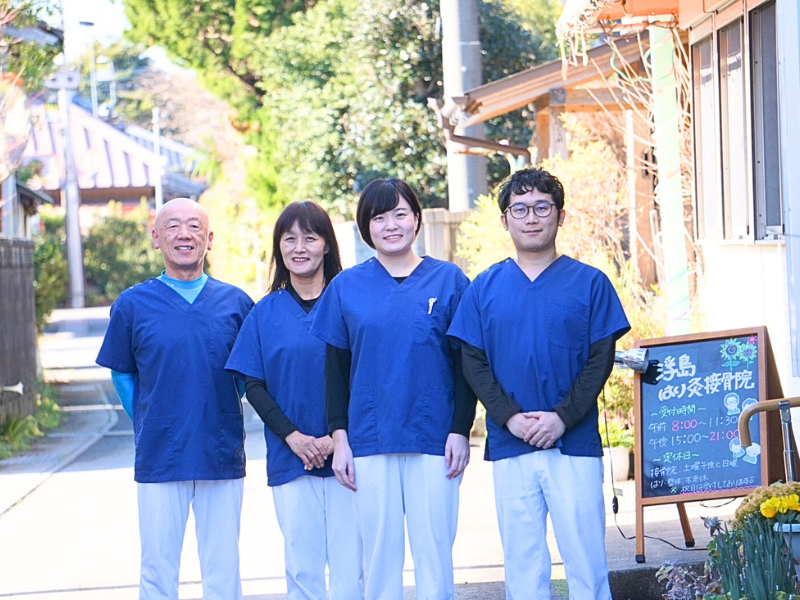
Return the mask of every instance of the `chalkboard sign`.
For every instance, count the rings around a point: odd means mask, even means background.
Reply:
[[[758,487],[782,478],[781,439],[777,413],[761,414],[749,424],[753,445],[744,450],[739,442],[738,417],[743,409],[755,402],[782,397],[782,392],[765,327],[751,328],[638,341],[634,346],[648,349],[649,367],[646,374],[635,374],[634,398],[636,506],[636,562],[644,562],[643,506],[676,503],[687,548],[695,544],[683,503],[710,499],[743,496]]]
[[[738,418],[743,409],[758,402],[760,397],[759,352],[758,336],[754,334],[648,348],[652,376],[642,378],[641,395],[642,440],[638,447],[643,464],[641,485],[644,498],[727,491],[758,486],[762,482],[760,433],[754,419],[751,425],[752,445],[744,450],[739,441]]]

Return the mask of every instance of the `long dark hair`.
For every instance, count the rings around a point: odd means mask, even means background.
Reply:
[[[269,289],[270,294],[286,286],[290,280],[290,273],[284,263],[280,248],[281,237],[297,223],[302,232],[317,234],[326,242],[327,251],[323,260],[323,274],[326,285],[342,270],[339,248],[329,216],[319,205],[313,202],[293,202],[284,209],[274,225],[272,257],[270,267],[271,283]]]
[[[413,189],[405,181],[395,178],[388,179],[377,179],[370,182],[361,193],[356,210],[356,220],[362,238],[371,248],[375,248],[369,229],[370,220],[375,216],[394,209],[399,204],[400,198],[404,198],[408,203],[412,212],[417,218],[417,223],[415,235],[419,233],[422,222],[422,211],[420,203]]]

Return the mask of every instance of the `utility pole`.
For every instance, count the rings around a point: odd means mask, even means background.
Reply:
[[[163,204],[162,171],[162,163],[160,149],[160,110],[157,106],[152,109],[153,138],[154,152],[156,159],[156,167],[154,193],[155,199],[155,209],[157,213],[160,210]]]
[[[672,336],[691,333],[691,323],[686,231],[681,183],[677,93],[677,84],[674,65],[675,51],[673,31],[664,24],[654,23],[648,27],[651,51],[651,67],[653,91],[653,112],[656,136],[655,152],[658,164],[658,185],[656,191],[656,200],[660,207],[661,229],[665,279],[664,287],[667,304],[667,334]]]
[[[456,97],[482,84],[482,73],[477,4],[477,0],[442,0],[440,4],[442,27],[442,41],[444,84],[444,94],[446,98]],[[447,162],[449,209],[454,212],[471,209],[477,196],[487,193],[487,180],[485,156],[466,154],[466,147],[461,144],[447,141]],[[485,136],[483,123],[466,128],[456,127],[455,134],[483,139]]]
[[[98,95],[94,43],[94,39],[89,40],[90,68],[90,79],[91,95],[92,115],[94,119],[98,118]],[[80,21],[79,24],[88,28],[92,28],[95,23],[88,21]]]
[[[71,308],[82,308],[85,304],[85,294],[82,243],[79,217],[80,201],[79,187],[70,134],[70,119],[69,110],[74,92],[78,87],[80,80],[80,74],[74,71],[69,71],[66,62],[66,54],[60,71],[53,74],[46,84],[48,88],[57,89],[62,131],[62,152],[64,167],[64,174],[61,184],[61,201],[65,211],[66,246],[69,283],[69,300]]]
[[[82,245],[79,216],[80,202],[79,186],[71,142],[69,110],[74,92],[78,89],[80,82],[80,72],[70,71],[68,63],[67,40],[65,34],[62,50],[62,61],[60,70],[54,73],[45,83],[46,87],[58,90],[58,99],[62,132],[64,175],[61,184],[61,203],[65,210],[65,224],[67,259],[69,286],[69,300],[71,308],[81,308],[85,306],[85,290]],[[62,31],[66,31],[63,20],[64,14],[63,0],[58,3],[62,19]]]

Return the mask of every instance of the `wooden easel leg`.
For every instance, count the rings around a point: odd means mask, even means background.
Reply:
[[[644,542],[643,510],[642,502],[636,502],[636,550],[635,561],[640,564],[645,563]]]
[[[680,522],[685,540],[685,546],[688,548],[692,548],[696,545],[688,519],[684,503],[678,502],[676,505],[678,510]]]

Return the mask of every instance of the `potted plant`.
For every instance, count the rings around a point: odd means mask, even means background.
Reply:
[[[599,429],[603,446],[604,478],[606,482],[626,481],[629,477],[630,465],[630,454],[634,444],[634,433],[632,428],[626,426],[614,419],[606,419],[601,416],[599,423]]]
[[[768,523],[772,525],[774,531],[782,533],[787,547],[791,550],[797,576],[800,576],[800,482],[795,482],[773,484],[764,488],[760,488],[752,493],[760,492],[753,503],[758,502],[758,508],[760,515],[767,519]],[[763,493],[758,491],[763,489]]]
[[[724,598],[735,600],[766,598],[785,599],[795,598],[798,592],[797,559],[793,547],[793,538],[784,542],[783,526],[798,522],[800,513],[800,482],[774,484],[757,488],[744,498],[729,527],[719,521],[711,528],[712,540],[709,544],[708,564],[719,579],[725,592]],[[790,538],[800,537],[800,533],[793,535],[789,533]]]

